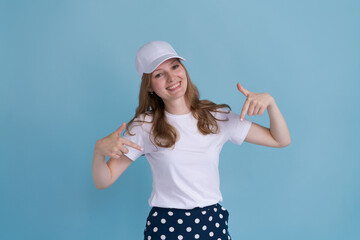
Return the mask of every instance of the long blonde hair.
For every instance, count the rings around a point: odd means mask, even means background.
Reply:
[[[178,136],[176,129],[166,121],[165,112],[165,106],[163,101],[155,92],[151,94],[148,91],[151,85],[151,80],[152,74],[143,73],[139,96],[139,106],[137,107],[135,115],[131,121],[126,125],[126,132],[130,135],[135,135],[130,133],[132,122],[147,122],[137,119],[142,114],[153,116],[151,122],[152,124],[151,133],[154,137],[155,145],[162,147],[169,148],[174,146]],[[179,58],[179,62],[185,70],[187,79],[187,89],[185,93],[185,97],[186,103],[190,105],[190,109],[195,119],[197,119],[197,126],[200,132],[205,135],[218,133],[219,129],[216,121],[226,121],[227,119],[223,120],[217,119],[210,112],[220,112],[229,113],[231,109],[229,105],[225,104],[216,104],[208,100],[199,100],[199,93],[197,88],[190,79],[188,72]],[[228,108],[228,110],[222,111],[218,108]]]

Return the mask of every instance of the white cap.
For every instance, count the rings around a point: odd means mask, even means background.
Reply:
[[[141,78],[144,73],[152,73],[160,64],[169,59],[174,58],[179,58],[185,61],[185,59],[179,56],[169,43],[162,41],[152,41],[147,43],[138,49],[136,56],[135,63],[136,68]]]

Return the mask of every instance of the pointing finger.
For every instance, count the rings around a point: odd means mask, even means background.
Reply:
[[[140,151],[143,151],[143,148],[135,143],[127,139],[123,139],[123,143],[126,145],[136,149]]]
[[[245,101],[245,102],[240,115],[240,120],[242,121],[245,117],[247,111],[249,107],[249,101]]]

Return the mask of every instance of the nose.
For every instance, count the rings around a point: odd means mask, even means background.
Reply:
[[[167,78],[168,82],[174,82],[175,80],[175,75],[169,72],[167,74]]]

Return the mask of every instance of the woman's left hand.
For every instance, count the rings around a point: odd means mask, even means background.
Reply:
[[[257,93],[251,92],[247,90],[240,85],[240,83],[237,83],[237,87],[240,92],[244,94],[247,98],[244,104],[240,115],[240,119],[243,120],[247,112],[249,116],[254,115],[262,115],[265,110],[270,106],[276,103],[274,99],[270,94],[266,93]]]

